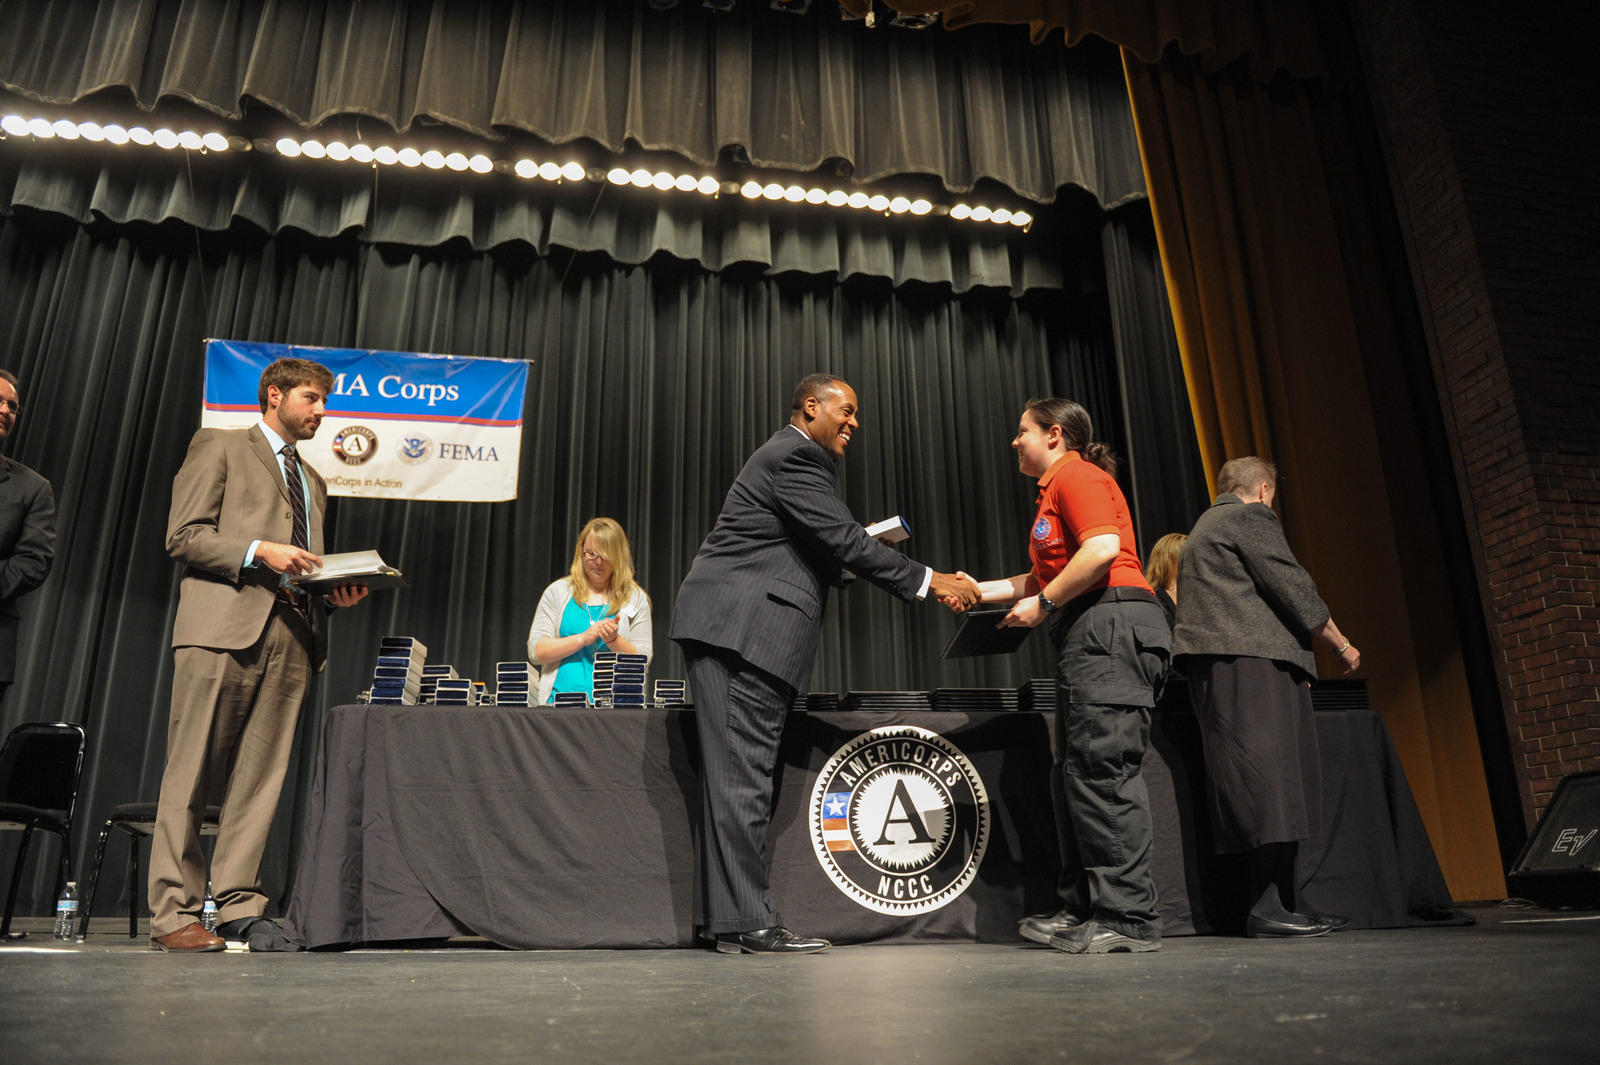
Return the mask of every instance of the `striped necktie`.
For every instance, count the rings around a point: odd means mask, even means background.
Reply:
[[[285,479],[293,514],[293,524],[292,543],[294,547],[304,550],[309,550],[309,529],[304,490],[296,453],[291,445],[286,444],[281,450],[284,460]]]

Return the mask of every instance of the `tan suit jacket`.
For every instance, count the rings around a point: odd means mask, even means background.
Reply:
[[[265,566],[242,568],[251,541],[292,542],[293,516],[289,496],[275,455],[258,425],[244,429],[200,429],[193,438],[183,465],[174,481],[166,547],[171,557],[184,564],[172,646],[235,650],[252,647],[267,627],[280,577]],[[323,553],[323,526],[327,495],[326,484],[317,472],[302,460],[300,468],[309,488],[309,551]],[[326,612],[320,596],[311,597],[312,667],[320,672],[326,660]]]

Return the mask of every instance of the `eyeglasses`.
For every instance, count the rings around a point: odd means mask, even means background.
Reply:
[[[605,556],[598,552],[592,551],[588,549],[583,549],[581,553],[584,560],[588,562],[596,562],[605,560]]]
[[[4,398],[0,398],[0,410],[8,410],[14,414],[19,414],[22,408],[20,402]]]

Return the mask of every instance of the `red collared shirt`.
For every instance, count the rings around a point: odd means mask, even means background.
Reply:
[[[1080,452],[1071,451],[1051,465],[1038,482],[1040,491],[1036,515],[1029,537],[1029,551],[1033,572],[1042,589],[1061,572],[1085,540],[1098,535],[1114,533],[1120,536],[1121,548],[1108,574],[1090,590],[1111,586],[1148,588],[1136,552],[1136,542],[1127,501],[1115,480],[1097,466],[1082,459]]]

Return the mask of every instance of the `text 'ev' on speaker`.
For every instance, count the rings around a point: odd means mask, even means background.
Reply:
[[[1514,896],[1526,898],[1545,906],[1600,909],[1600,770],[1570,774],[1563,778],[1507,878],[1508,888]]]

